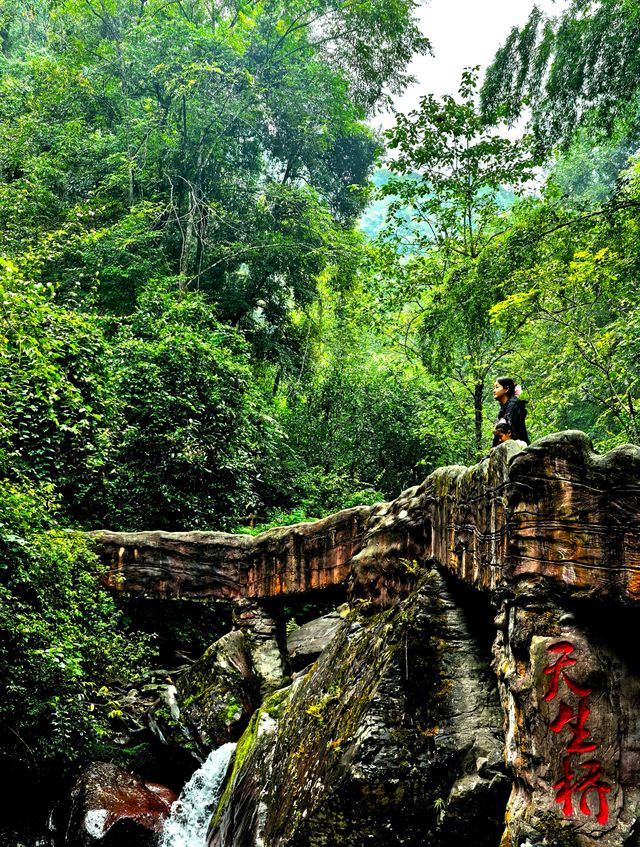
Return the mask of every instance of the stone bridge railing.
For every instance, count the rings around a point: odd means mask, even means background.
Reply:
[[[93,534],[109,567],[108,585],[132,595],[168,598],[260,599],[299,594],[348,583],[353,594],[385,606],[404,594],[415,570],[412,561],[437,563],[477,589],[493,591],[523,578],[542,577],[573,592],[628,601],[640,599],[640,447],[622,446],[602,456],[594,454],[587,436],[575,430],[549,435],[524,450],[509,442],[492,451],[489,458],[472,467],[452,466],[437,470],[420,485],[404,492],[393,502],[345,510],[320,521],[273,529],[254,537],[213,532],[160,532],[120,533],[99,530]]]

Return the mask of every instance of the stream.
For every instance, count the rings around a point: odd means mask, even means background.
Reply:
[[[210,819],[219,801],[221,787],[232,755],[236,747],[235,743],[227,743],[211,752],[206,760],[185,785],[178,799],[173,805],[160,839],[159,847],[205,847],[207,831]]]

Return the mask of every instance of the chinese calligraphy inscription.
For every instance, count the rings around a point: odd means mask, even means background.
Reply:
[[[566,738],[565,753],[562,762],[562,776],[553,786],[556,791],[556,802],[561,804],[564,815],[568,817],[574,814],[574,795],[577,800],[580,813],[587,816],[594,816],[598,824],[605,825],[609,819],[608,796],[611,792],[611,787],[603,778],[603,766],[594,755],[598,745],[592,738],[590,729],[586,725],[591,711],[587,702],[593,689],[577,684],[566,671],[577,664],[577,659],[572,656],[576,648],[568,640],[552,643],[547,649],[548,653],[558,655],[555,663],[550,655],[550,663],[544,670],[544,674],[549,676],[549,685],[544,700],[550,702],[567,695],[571,701],[559,700],[557,716],[549,723],[549,730]],[[578,756],[588,753],[593,756],[585,761],[576,761]]]

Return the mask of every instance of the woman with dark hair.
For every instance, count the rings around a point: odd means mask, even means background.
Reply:
[[[526,414],[526,403],[517,396],[517,386],[512,378],[500,377],[495,380],[493,388],[493,397],[501,405],[496,422],[505,421],[510,425],[513,438],[530,444],[525,422]],[[494,433],[492,447],[496,446],[501,442]]]

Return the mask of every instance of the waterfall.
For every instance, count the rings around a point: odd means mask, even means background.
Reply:
[[[221,786],[232,754],[236,745],[232,743],[227,743],[213,751],[184,787],[177,801],[173,804],[170,815],[167,819],[159,843],[159,847],[205,847],[208,824],[219,799]]]

